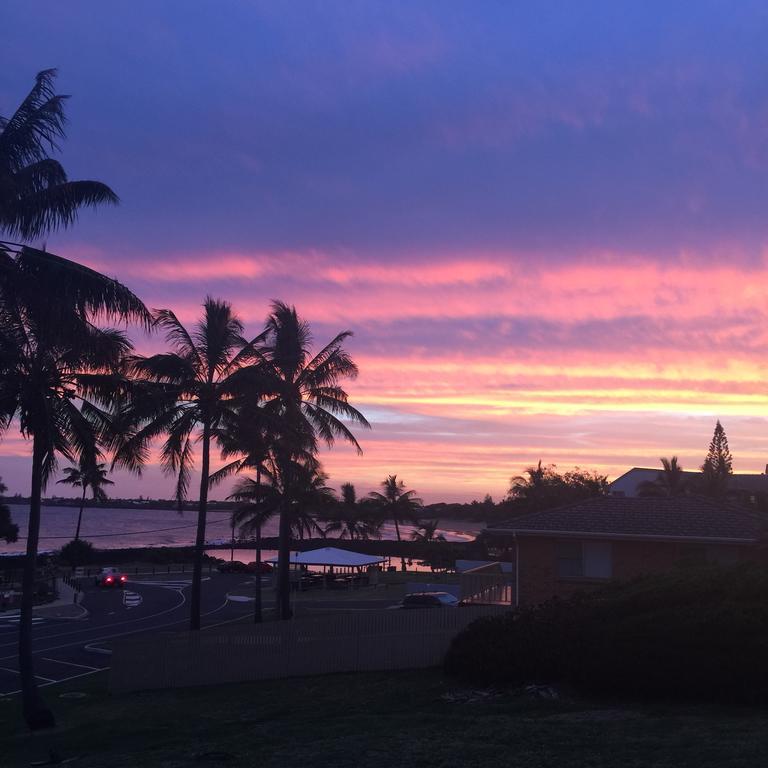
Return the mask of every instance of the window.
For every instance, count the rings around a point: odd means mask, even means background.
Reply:
[[[574,578],[607,579],[612,578],[612,547],[610,543],[602,542],[560,541],[557,547],[557,575],[561,578]]]
[[[581,542],[575,541],[562,541],[558,543],[557,552],[557,572],[559,577],[566,578],[575,578],[583,576],[583,560],[582,555]]]
[[[584,542],[582,545],[584,569],[584,576],[588,578],[595,578],[608,579],[612,577],[612,544],[603,542]]]

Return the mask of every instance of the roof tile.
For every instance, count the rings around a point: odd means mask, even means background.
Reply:
[[[643,498],[604,496],[549,510],[524,515],[486,529],[490,533],[516,532],[521,534],[537,532],[626,536],[649,538],[685,538],[696,539],[757,541],[759,534],[758,518],[749,510],[729,502],[720,502],[705,497],[687,496],[661,498],[647,497]]]

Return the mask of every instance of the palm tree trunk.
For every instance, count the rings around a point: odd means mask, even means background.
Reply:
[[[201,479],[196,537],[191,592],[191,605],[190,630],[200,630],[201,620],[201,591],[202,573],[205,539],[210,460],[210,421],[206,419],[203,429]]]
[[[290,456],[287,451],[282,459],[283,495],[281,503],[279,526],[278,559],[278,572],[277,597],[278,615],[280,619],[286,620],[291,618],[290,598],[290,554],[292,529],[290,515],[290,505],[289,500],[292,487],[292,480],[290,464]]]
[[[281,507],[279,530],[278,573],[278,614],[280,619],[291,619],[290,598],[290,561],[291,527],[289,515],[289,506],[284,492],[284,497]]]
[[[262,582],[261,565],[261,523],[256,527],[256,577],[254,607],[254,623],[262,623],[262,590],[261,586]],[[261,470],[257,467],[256,477],[257,493],[256,503],[260,504]]]
[[[395,524],[397,541],[401,541],[400,529],[399,528],[399,524],[396,514],[393,518]]]
[[[24,719],[31,731],[55,726],[54,715],[45,705],[40,695],[34,673],[32,649],[32,624],[35,587],[36,563],[41,515],[41,504],[43,469],[43,448],[39,437],[36,434],[33,440],[32,479],[26,553],[23,567],[21,612],[19,628],[19,665]]]
[[[76,529],[74,540],[77,541],[79,540],[82,519],[87,489],[84,485],[79,511]]]
[[[255,588],[254,611],[254,623],[262,623],[262,581],[261,564],[262,560],[261,543],[261,524],[256,527],[256,571]]]

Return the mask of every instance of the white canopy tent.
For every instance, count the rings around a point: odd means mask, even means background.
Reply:
[[[386,562],[387,557],[367,555],[347,550],[331,547],[326,547],[314,550],[302,552],[291,552],[289,563],[293,566],[322,566],[346,568],[361,568]],[[271,563],[278,563],[278,557],[273,557],[267,561]]]
[[[384,562],[387,558],[376,555],[364,555],[359,552],[351,552],[347,549],[339,549],[335,547],[323,547],[319,549],[313,549],[308,552],[291,552],[290,565],[297,565],[332,566],[336,568],[364,568],[370,565],[377,565]],[[266,562],[273,563],[278,562],[278,557],[272,557]]]
[[[378,574],[381,565],[387,561],[387,557],[369,555],[332,547],[326,547],[304,552],[292,552],[289,559],[292,587],[302,590],[322,584],[323,589],[356,588],[361,585],[378,585]],[[309,567],[322,568],[322,574],[310,571]],[[279,562],[279,557],[272,557],[267,562],[274,563]]]

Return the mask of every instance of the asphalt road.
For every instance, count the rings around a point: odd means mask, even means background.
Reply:
[[[185,629],[189,618],[188,594],[191,578],[161,580],[149,578],[145,580],[130,580],[124,589],[103,589],[91,586],[86,589],[82,604],[88,611],[88,616],[78,619],[35,618],[33,649],[36,673],[41,687],[92,674],[110,668],[109,642],[118,638],[160,631]],[[227,600],[227,592],[242,586],[250,578],[241,574],[215,574],[204,579],[201,605],[203,626],[207,628],[250,619],[253,604]],[[19,691],[19,679],[17,653],[18,618],[13,614],[0,614],[0,695],[11,695]]]
[[[121,638],[162,631],[185,630],[189,620],[188,595],[192,576],[176,575],[130,579],[124,589],[109,589],[86,585],[81,605],[89,611],[85,617],[76,619],[35,617],[33,647],[36,674],[40,688],[109,669],[110,664],[110,641]],[[227,598],[228,593],[242,590],[244,586],[252,584],[252,576],[241,574],[212,574],[203,578],[201,608],[203,629],[209,629],[227,624],[252,621],[253,602]],[[0,613],[0,697],[17,694],[19,690],[18,653],[18,617],[13,613]],[[305,594],[293,596],[297,616],[321,612],[339,612],[382,609],[382,595],[374,599],[361,595],[359,600],[354,599],[314,601]],[[274,607],[274,600],[264,599],[264,609]]]

